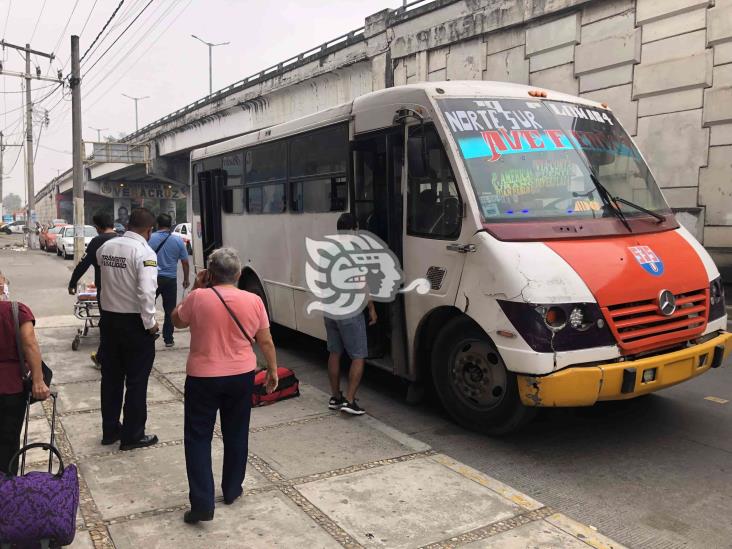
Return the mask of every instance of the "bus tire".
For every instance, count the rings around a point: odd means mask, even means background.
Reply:
[[[267,313],[271,318],[271,311],[269,310],[267,298],[263,287],[256,276],[250,272],[244,271],[239,282],[239,288],[259,296],[265,307]]]
[[[444,408],[457,423],[468,429],[490,435],[503,435],[518,429],[534,417],[537,409],[524,406],[521,402],[515,374],[507,370],[500,355],[487,335],[468,317],[459,317],[450,321],[437,337],[432,355],[432,376],[435,389]]]

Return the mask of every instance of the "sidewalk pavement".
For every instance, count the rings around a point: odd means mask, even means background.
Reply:
[[[100,445],[99,373],[90,366],[89,353],[97,347],[96,329],[75,353],[70,349],[79,321],[70,316],[38,318],[37,333],[45,361],[54,369],[54,384],[59,393],[56,441],[66,462],[79,465],[81,499],[75,548],[198,548],[202,547],[407,548],[427,547],[510,548],[620,548],[619,544],[500,482],[442,454],[370,416],[352,417],[327,410],[327,394],[308,384],[301,384],[301,397],[253,410],[250,434],[250,455],[243,498],[230,506],[223,505],[219,495],[214,521],[191,526],[183,523],[182,514],[188,507],[183,442],[183,387],[189,339],[187,332],[176,332],[176,348],[166,350],[160,342],[149,386],[148,432],[157,434],[161,442],[150,448],[126,452]],[[30,429],[31,441],[46,441],[50,434],[50,406],[36,405]],[[221,434],[217,426],[213,443],[215,480],[219,483],[222,451]],[[47,463],[40,454],[30,454],[31,468],[43,469]]]

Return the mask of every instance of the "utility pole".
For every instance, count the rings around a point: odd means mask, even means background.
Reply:
[[[34,183],[34,177],[33,130],[32,119],[33,107],[31,93],[30,68],[31,70],[30,44],[26,44],[25,69],[25,79],[26,87],[25,91],[26,99],[26,147],[27,177],[27,204],[26,227],[28,231],[28,247],[32,249],[36,249],[40,247],[39,242],[36,237],[33,226],[35,210]]]
[[[3,134],[0,130],[0,222],[2,222],[3,216],[3,209],[2,205],[3,197],[3,172],[4,168],[3,163],[3,155],[5,148],[3,141]]]
[[[72,162],[74,227],[74,261],[78,264],[85,252],[84,237],[85,214],[84,209],[83,160],[82,126],[81,113],[81,82],[79,52],[79,36],[71,35],[71,66],[72,72],[70,82],[72,93]]]
[[[128,98],[133,100],[135,104],[135,113],[136,131],[140,130],[139,129],[138,114],[138,101],[141,100],[149,98],[149,96],[137,97],[135,97],[122,93],[122,95]]]
[[[100,143],[101,143],[101,131],[108,130],[108,128],[99,128],[91,127],[90,125],[89,129],[91,129],[97,131],[97,142]]]
[[[211,43],[203,40],[195,35],[190,35],[194,38],[198,40],[204,44],[208,46],[209,60],[209,95],[213,94],[212,93],[212,51],[213,47],[225,45],[229,45],[231,42],[215,43]]]
[[[32,119],[33,105],[31,99],[31,79],[62,83],[63,79],[60,71],[55,79],[41,76],[41,68],[37,68],[35,76],[31,74],[31,55],[41,56],[53,60],[55,57],[53,53],[49,54],[32,49],[28,43],[23,47],[0,40],[0,47],[7,47],[25,52],[25,73],[6,71],[0,67],[0,74],[5,75],[17,76],[25,79],[26,113],[26,139],[27,193],[28,197],[27,202],[26,226],[30,229],[35,213],[34,180],[33,163],[34,152],[33,147],[33,134]],[[34,231],[28,230],[28,246],[36,250],[39,246],[38,238]]]
[[[3,209],[2,203],[3,199],[3,173],[4,168],[3,161],[3,154],[5,150],[8,146],[13,147],[22,147],[22,144],[12,144],[8,145],[4,143],[4,136],[2,131],[0,131],[0,221],[2,221]]]

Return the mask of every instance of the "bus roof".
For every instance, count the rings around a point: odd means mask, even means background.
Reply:
[[[506,98],[527,98],[532,90],[546,91],[548,99],[563,101],[599,108],[601,104],[592,100],[538,87],[505,82],[477,81],[466,81],[423,82],[387,88],[362,95],[347,103],[277,125],[266,128],[211,145],[193,150],[191,154],[192,161],[233,151],[262,142],[266,142],[320,127],[349,120],[351,116],[357,116],[357,123],[360,114],[383,111],[389,118],[382,120],[375,116],[363,117],[364,124],[357,124],[356,133],[388,127],[394,115],[383,108],[392,105],[418,104],[428,98],[467,97]]]

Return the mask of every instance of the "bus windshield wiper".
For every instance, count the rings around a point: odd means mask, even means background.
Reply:
[[[657,219],[660,224],[666,221],[666,217],[661,214],[654,212],[634,203],[627,200],[623,198],[617,196],[612,199],[616,202],[619,202],[638,210]]]
[[[614,214],[623,224],[627,228],[629,232],[633,232],[631,227],[620,208],[612,201],[614,200],[607,189],[600,181],[591,166],[587,163],[586,165],[593,183],[606,207],[610,209]]]

